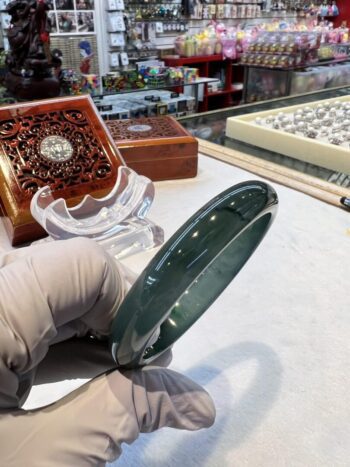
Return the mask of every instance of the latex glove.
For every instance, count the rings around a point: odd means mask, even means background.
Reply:
[[[116,370],[94,379],[54,404],[34,411],[14,410],[0,412],[0,465],[11,466],[77,467],[84,466],[99,466],[120,456],[122,442],[132,443],[141,432],[149,432],[165,426],[193,430],[208,426],[213,423],[215,412],[211,399],[203,389],[183,376],[166,369],[149,367],[141,370],[122,373]],[[122,275],[113,260],[95,243],[86,239],[73,239],[10,252],[0,257],[0,406],[13,408],[26,393],[23,383],[30,389],[31,379],[25,377],[43,361],[53,343],[76,335],[81,336],[91,329],[97,335],[108,335],[111,322],[125,291]]]
[[[124,386],[127,379],[132,385],[132,394],[133,406],[135,411],[128,424],[128,429],[124,432],[124,436],[119,437],[116,448],[119,455],[121,442],[134,441],[140,432],[147,433],[166,426],[191,431],[209,427],[213,424],[215,417],[215,410],[214,405],[209,395],[202,387],[183,375],[171,370],[154,367],[147,367],[141,370],[120,373],[115,372],[108,376],[112,391],[117,386],[115,394],[120,401],[120,388]]]
[[[124,280],[114,259],[92,240],[81,238],[76,238],[69,240],[45,243],[30,247],[10,251],[0,257],[0,408],[17,408],[23,401],[30,388],[31,374],[46,356],[50,346],[75,336],[81,337],[90,332],[98,336],[107,336],[116,311],[123,298],[125,291]]]
[[[101,466],[116,459],[121,453],[123,443],[131,443],[138,437],[140,432],[151,432],[165,426],[188,430],[196,430],[209,426],[214,422],[215,410],[212,400],[204,389],[186,377],[171,370],[157,367],[146,367],[139,370],[121,372],[116,370],[90,381],[58,402],[40,410],[26,412],[19,410],[0,414],[0,465],[12,466],[55,466],[60,467]]]

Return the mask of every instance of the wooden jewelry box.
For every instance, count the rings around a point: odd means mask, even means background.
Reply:
[[[154,181],[189,178],[197,176],[198,156],[198,141],[171,116],[159,116],[125,120],[106,121],[108,128],[127,166],[135,170],[138,174],[146,176]]]
[[[107,194],[115,184],[118,167],[125,164],[89,95],[44,100],[12,105],[0,108],[0,192],[4,223],[13,246],[45,236],[44,231],[32,217],[30,211],[30,203],[33,195],[40,188],[48,184],[55,198],[66,198],[68,206],[76,205],[87,193],[97,198]]]

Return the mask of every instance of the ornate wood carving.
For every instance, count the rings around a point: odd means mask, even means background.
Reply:
[[[32,231],[37,229],[29,211],[31,198],[38,188],[49,184],[54,196],[69,199],[72,206],[87,193],[101,196],[107,193],[114,184],[118,168],[123,162],[118,151],[108,133],[89,96],[78,97],[49,100],[0,108],[0,192],[5,211],[12,225],[32,224]]]
[[[187,131],[182,127],[172,118],[167,116],[168,117],[152,117],[128,120],[109,121],[108,126],[114,139],[117,141],[126,140],[135,140],[165,138],[174,138],[188,135]]]
[[[6,63],[8,70],[5,80],[5,85],[10,93],[21,99],[27,100],[58,96],[60,92],[60,83],[52,70],[61,66],[61,60],[52,54],[50,48],[50,38],[51,22],[47,13],[51,7],[43,0],[38,1],[28,0],[13,0],[8,3],[6,10],[10,17],[10,25],[7,32],[7,36],[10,48],[6,58]]]

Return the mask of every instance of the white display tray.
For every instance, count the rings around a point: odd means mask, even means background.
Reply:
[[[226,122],[226,135],[231,138],[306,162],[340,172],[350,174],[350,151],[349,147],[337,146],[321,140],[309,138],[297,134],[293,134],[260,125],[254,122],[257,117],[265,118],[276,115],[281,111],[287,114],[306,107],[313,108],[320,104],[331,103],[337,101],[346,102],[350,102],[350,96],[345,96],[332,99],[317,101],[305,104],[281,108],[234,117],[229,117]]]

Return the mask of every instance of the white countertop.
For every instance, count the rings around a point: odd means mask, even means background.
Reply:
[[[205,314],[174,346],[174,357],[171,368],[184,373],[206,387],[214,399],[217,409],[217,421],[211,429],[193,433],[164,429],[154,434],[143,435],[131,446],[126,446],[121,458],[116,464],[125,467],[322,467],[350,466],[350,343],[350,296],[349,289],[350,267],[350,213],[269,181],[276,188],[280,201],[279,210],[274,223],[260,246],[237,277]],[[156,183],[156,198],[149,217],[164,227],[167,239],[191,215],[207,201],[228,187],[244,180],[260,178],[242,170],[200,155],[198,178]],[[86,373],[80,365],[78,373],[61,350],[62,364],[55,363],[55,371],[59,373],[61,382],[49,383],[45,376],[49,363],[42,367],[38,385],[34,387],[26,406],[31,407],[44,404],[70,391],[103,368],[103,356],[95,355],[89,366],[85,360]],[[148,252],[125,260],[127,265],[139,272],[155,252]],[[9,249],[9,243],[1,231],[1,246]]]

